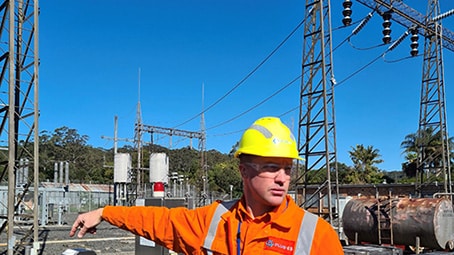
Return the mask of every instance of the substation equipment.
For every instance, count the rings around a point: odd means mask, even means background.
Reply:
[[[135,205],[148,206],[164,206],[169,208],[176,207],[194,208],[194,196],[191,191],[190,186],[186,181],[185,177],[175,172],[169,173],[169,157],[164,153],[151,153],[150,160],[149,178],[151,186],[151,194],[140,198],[135,198]],[[115,182],[114,187],[115,199],[114,197],[115,204],[124,205],[130,200],[126,196],[128,195],[127,186],[129,181],[128,174],[131,170],[131,158],[129,154],[125,153],[116,153],[115,158],[114,176]],[[149,254],[156,255],[169,254],[169,250],[143,237],[136,236],[135,243],[135,255]]]

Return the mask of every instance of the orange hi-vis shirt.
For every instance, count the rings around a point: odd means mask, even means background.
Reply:
[[[252,219],[244,206],[244,198],[238,201],[218,219],[213,219],[216,209],[222,202],[216,202],[210,205],[190,210],[184,207],[174,208],[143,206],[128,207],[124,206],[106,206],[103,211],[102,219],[111,224],[151,240],[169,249],[179,253],[199,255],[204,254],[230,254],[234,255],[247,254],[274,254],[293,255],[297,244],[302,219],[306,211],[296,205],[291,197],[287,196],[283,203],[273,211]],[[344,253],[337,234],[328,222],[318,217],[315,230],[308,230],[313,231],[312,244],[309,255],[340,255]],[[215,236],[211,243],[211,247],[204,248],[204,244],[207,237],[212,220],[218,223]]]

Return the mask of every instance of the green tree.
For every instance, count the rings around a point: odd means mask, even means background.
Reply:
[[[40,181],[52,181],[54,177],[54,164],[61,161],[69,162],[70,174],[70,181],[77,183],[85,183],[89,182],[96,183],[113,183],[113,178],[114,152],[113,148],[108,149],[100,148],[95,148],[87,144],[89,139],[88,136],[79,134],[76,129],[65,127],[60,127],[51,132],[47,131],[42,131],[39,136],[40,148]],[[169,157],[169,173],[175,172],[188,178],[189,184],[193,185],[201,190],[204,184],[202,176],[206,174],[201,164],[201,155],[200,151],[189,147],[185,147],[173,150],[157,145],[151,144],[142,148],[141,153],[141,168],[149,168],[150,153],[166,153]],[[231,155],[221,153],[215,150],[205,151],[205,163],[207,172],[208,190],[217,192],[226,195],[230,194],[230,185],[233,185],[233,197],[240,197],[242,190],[242,185],[238,170],[238,160]],[[118,149],[118,153],[129,153],[132,158],[132,164],[135,168],[138,164],[138,157],[136,148],[130,145],[126,145]],[[149,171],[143,171],[142,180],[145,182],[149,181]]]
[[[346,165],[346,164],[338,162],[338,179],[339,183],[346,184],[355,183],[359,183],[360,181],[358,172],[353,168]],[[332,176],[333,180],[334,180],[335,176]]]
[[[442,152],[442,136],[440,131],[435,132],[433,128],[429,126],[429,128],[405,136],[404,141],[402,141],[401,146],[404,150],[406,162],[402,163],[402,171],[405,172],[408,177],[415,177],[417,170],[417,161],[418,153],[422,153],[426,159],[427,164],[428,163],[427,167],[437,168],[441,167],[443,163]],[[453,138],[451,137],[448,141],[449,148],[454,148]],[[450,150],[450,160],[452,163],[452,157],[453,154]]]
[[[380,158],[381,156],[378,149],[373,148],[373,146],[366,146],[365,148],[363,144],[354,146],[350,152],[349,150],[350,157],[353,163],[356,174],[351,181],[354,181],[360,183],[378,183],[382,182],[383,175],[375,165],[383,162],[384,161]]]
[[[80,135],[77,130],[66,127],[61,127],[56,129],[51,133],[44,131],[40,133],[40,176],[41,180],[53,180],[54,176],[54,164],[60,162],[68,162],[70,171],[69,178],[71,182],[93,182],[97,183],[106,181],[112,177],[105,174],[103,165],[103,152],[100,150],[87,145],[89,137],[85,135]]]
[[[232,185],[232,197],[237,198],[241,196],[242,192],[242,181],[238,167],[238,160],[235,158],[231,158],[226,161],[219,162],[212,167],[209,173],[209,177],[211,181],[210,185],[210,189],[221,193],[230,194],[230,185]]]

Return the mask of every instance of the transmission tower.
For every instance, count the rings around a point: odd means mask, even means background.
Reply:
[[[454,14],[454,9],[444,13],[440,13],[440,6],[438,0],[428,0],[427,12],[426,16],[422,14],[400,1],[392,0],[356,0],[364,5],[378,12],[384,19],[384,26],[390,25],[390,18],[405,27],[412,35],[412,56],[417,56],[417,44],[418,33],[424,37],[424,47],[420,104],[420,110],[419,123],[417,135],[418,154],[416,167],[417,173],[416,191],[420,196],[424,187],[441,175],[444,180],[444,189],[446,193],[452,193],[451,182],[451,174],[449,141],[445,103],[444,75],[442,54],[443,48],[454,51],[454,33],[441,25],[441,20],[444,18]],[[432,143],[426,139],[429,133],[438,136],[440,143]],[[383,35],[390,33],[390,30],[384,31]]]
[[[301,206],[307,209],[327,197],[327,204],[319,207],[319,214],[324,213],[327,219],[332,223],[338,207],[334,205],[332,197],[333,192],[337,198],[339,193],[338,188],[337,169],[336,140],[334,106],[334,83],[331,32],[330,0],[306,0],[305,20],[303,45],[302,76],[300,96],[300,108],[298,142],[298,148],[301,155],[305,158],[302,175],[297,178],[297,185],[303,185],[303,199]],[[307,177],[310,172],[324,172],[324,182],[318,183],[319,188],[315,194],[306,194],[306,186],[309,181]],[[329,209],[323,213],[323,207]]]
[[[444,72],[443,68],[442,45],[442,26],[440,21],[433,20],[440,14],[440,7],[438,1],[430,1],[427,11],[427,17],[432,17],[432,21],[427,23],[427,28],[434,32],[425,32],[424,60],[423,62],[420,111],[419,126],[418,133],[420,141],[426,130],[433,130],[434,134],[440,134],[441,144],[437,144],[436,149],[432,150],[429,148],[430,144],[424,143],[419,146],[418,164],[417,169],[421,174],[416,175],[423,178],[425,172],[432,172],[436,176],[443,173],[444,181],[444,188],[446,193],[452,193],[451,182],[450,151],[449,146],[449,141],[445,103]],[[422,193],[422,188],[424,184],[430,182],[430,179],[426,180],[422,178],[417,182],[422,184],[417,187],[417,192]],[[438,164],[433,160],[441,157],[441,162]]]
[[[38,1],[17,1],[11,0],[2,2],[0,6],[1,23],[0,44],[1,51],[0,62],[1,67],[0,78],[0,116],[1,120],[0,131],[0,183],[2,187],[7,182],[7,199],[3,198],[4,190],[0,190],[2,197],[0,204],[0,233],[7,231],[7,245],[6,249],[8,255],[29,253],[36,254],[39,248],[38,235],[38,169],[39,165],[38,148],[39,135],[38,128],[38,68],[39,64],[38,37],[38,18],[39,12]]]

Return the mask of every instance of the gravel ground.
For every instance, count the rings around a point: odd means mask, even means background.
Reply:
[[[39,235],[39,239],[42,243],[38,255],[59,255],[68,249],[79,249],[93,251],[98,255],[111,255],[115,254],[126,255],[135,255],[135,236],[129,232],[116,228],[105,222],[103,222],[98,226],[96,235],[87,234],[84,238],[79,239],[78,237],[69,238],[69,231],[72,224],[77,216],[77,214],[70,215],[66,214],[63,219],[66,225],[51,225],[40,228]],[[0,255],[4,255],[7,254],[7,235],[5,230],[0,235]],[[18,229],[14,231],[17,240],[24,234]],[[32,228],[25,228],[28,230]]]

